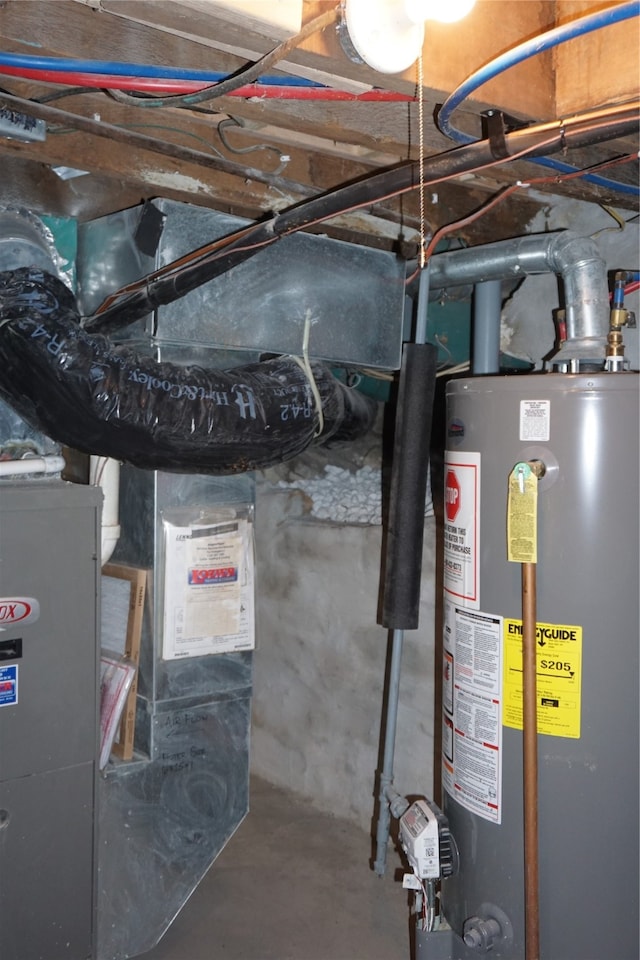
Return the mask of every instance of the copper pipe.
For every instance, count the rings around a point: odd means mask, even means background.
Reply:
[[[539,861],[538,838],[538,780],[537,723],[536,646],[536,565],[532,563],[522,563],[523,674],[523,756],[524,778],[524,856],[525,904],[525,960],[539,960]]]

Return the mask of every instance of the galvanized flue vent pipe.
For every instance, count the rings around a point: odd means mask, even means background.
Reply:
[[[587,360],[601,360],[605,357],[606,339],[609,328],[609,296],[606,265],[594,240],[566,231],[556,233],[530,235],[476,247],[464,248],[432,256],[430,264],[430,299],[438,299],[446,288],[495,280],[514,280],[530,275],[553,273],[562,276],[566,310],[567,338],[554,360],[564,362],[572,359]]]

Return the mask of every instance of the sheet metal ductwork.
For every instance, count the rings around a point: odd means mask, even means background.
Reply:
[[[58,442],[87,453],[116,458],[146,469],[217,474],[235,474],[272,465],[296,456],[311,443],[354,439],[371,428],[378,408],[373,401],[340,382],[323,363],[310,362],[318,397],[309,376],[297,358],[284,356],[226,371],[157,361],[99,335],[90,335],[80,327],[77,305],[71,292],[61,281],[41,270],[24,268],[0,274],[0,361],[3,371],[0,396],[29,423]]]

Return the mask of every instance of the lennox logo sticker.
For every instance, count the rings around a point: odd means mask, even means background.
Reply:
[[[18,623],[23,624],[34,622],[39,618],[40,612],[39,602],[35,598],[25,597],[9,597],[7,598],[0,598],[0,629],[4,629],[8,626]]]

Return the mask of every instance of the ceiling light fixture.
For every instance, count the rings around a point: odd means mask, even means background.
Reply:
[[[424,27],[426,19],[449,23],[454,22],[465,16],[475,4],[475,0],[346,0],[344,7],[344,16],[350,40],[360,58],[373,69],[382,73],[392,74],[402,72],[410,67],[419,57],[424,41]]]

